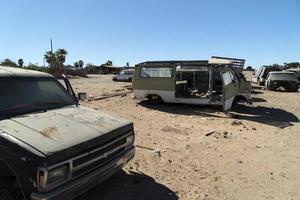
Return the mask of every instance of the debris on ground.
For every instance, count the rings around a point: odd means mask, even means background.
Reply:
[[[234,120],[231,124],[231,125],[236,126],[243,125],[243,123],[242,122],[238,120]]]
[[[216,132],[217,131],[213,131],[206,133],[205,136],[209,136]]]
[[[177,128],[175,128],[171,126],[166,126],[162,128],[161,127],[161,131],[166,132],[181,133],[181,130]]]
[[[240,116],[240,115],[232,113],[226,113],[227,116],[234,119],[238,119]]]
[[[217,139],[224,137],[222,138],[224,138],[228,139],[232,137],[232,132],[226,131],[222,132],[212,131],[205,134],[205,136],[215,135],[213,136]]]
[[[124,89],[131,90],[132,92],[133,88],[132,85],[126,85],[122,87],[126,88]]]
[[[227,138],[231,138],[232,132],[224,131],[223,133],[223,137],[229,139]]]
[[[103,100],[105,99],[119,96],[124,97],[128,95],[128,94],[132,92],[130,91],[122,91],[124,92],[120,92],[114,93],[106,94],[103,96],[97,97],[93,97],[88,100],[90,101],[96,101]]]
[[[153,153],[158,155],[160,158],[161,154],[161,150],[157,148],[153,150]]]

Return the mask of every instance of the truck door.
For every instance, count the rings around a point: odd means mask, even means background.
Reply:
[[[229,110],[231,107],[235,97],[238,94],[239,90],[239,82],[234,74],[234,73],[229,70],[227,70],[220,73],[223,81],[223,109],[225,110]]]

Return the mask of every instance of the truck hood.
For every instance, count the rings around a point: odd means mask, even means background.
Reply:
[[[39,151],[48,157],[60,151],[60,155],[61,159],[65,159],[65,157],[70,157],[101,144],[110,139],[120,134],[125,134],[132,131],[133,127],[132,123],[126,120],[113,117],[104,113],[83,107],[70,106],[70,107],[63,108],[52,110],[42,113],[37,113],[29,114],[0,121],[0,130],[1,130],[23,142]]]

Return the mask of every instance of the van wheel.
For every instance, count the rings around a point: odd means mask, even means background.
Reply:
[[[129,78],[128,81],[131,82],[132,82],[132,78]]]
[[[148,96],[148,100],[151,104],[155,105],[159,104],[163,102],[160,96],[156,95],[150,95]]]

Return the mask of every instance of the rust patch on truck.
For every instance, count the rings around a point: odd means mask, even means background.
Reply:
[[[58,140],[56,139],[58,138],[54,137],[58,135],[58,129],[55,127],[49,127],[39,132],[44,136],[55,140]]]

